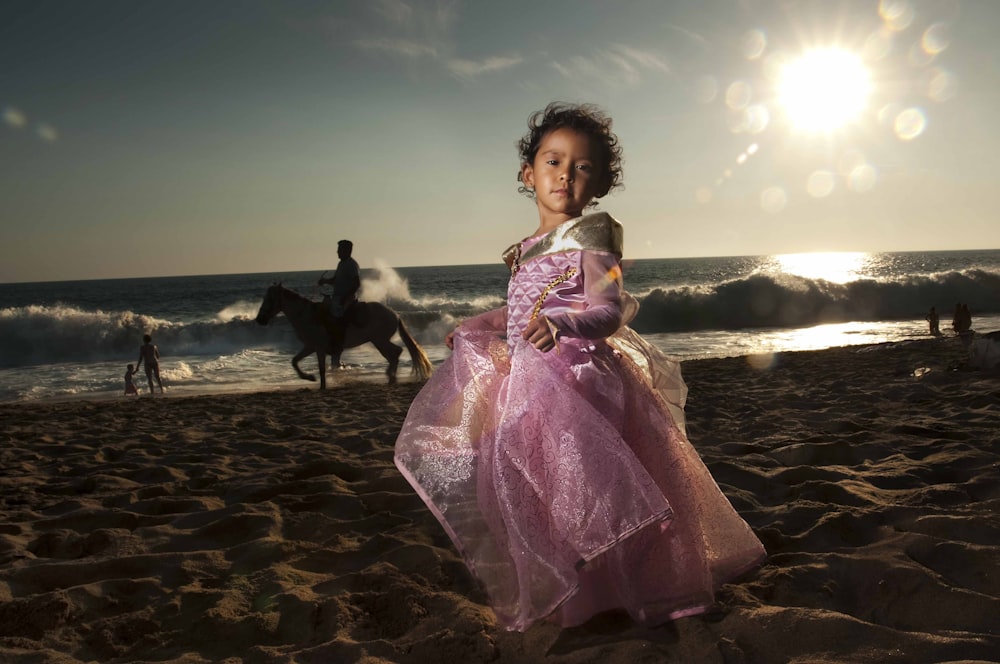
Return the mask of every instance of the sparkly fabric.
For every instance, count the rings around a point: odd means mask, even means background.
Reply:
[[[522,631],[541,618],[552,617],[564,626],[578,625],[604,609],[625,608],[637,622],[654,624],[707,609],[719,584],[758,564],[765,554],[760,542],[723,495],[684,434],[683,409],[686,392],[678,364],[657,351],[625,325],[636,310],[635,302],[620,288],[620,225],[601,214],[606,240],[582,249],[545,235],[520,242],[508,292],[508,307],[469,320],[455,331],[453,352],[414,400],[396,444],[396,464],[441,523],[476,577],[482,582],[501,626]],[[519,337],[541,297],[541,312],[558,332],[557,348],[544,354]]]

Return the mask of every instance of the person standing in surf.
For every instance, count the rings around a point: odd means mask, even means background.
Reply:
[[[145,370],[150,391],[150,395],[154,394],[154,388],[153,379],[154,377],[162,395],[164,391],[160,375],[159,361],[160,357],[158,349],[152,342],[151,334],[145,334],[143,337],[143,344],[139,350],[139,357],[135,371],[137,372],[145,361]]]

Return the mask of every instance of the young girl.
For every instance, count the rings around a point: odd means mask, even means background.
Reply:
[[[453,352],[414,400],[396,444],[395,463],[443,525],[474,575],[482,582],[501,626],[522,631],[544,617],[572,627],[608,609],[623,608],[637,621],[649,625],[707,610],[719,585],[758,564],[766,556],[761,543],[725,498],[685,436],[683,413],[686,390],[678,366],[627,327],[638,306],[621,286],[622,226],[606,213],[583,214],[585,209],[620,183],[622,153],[608,117],[593,107],[553,104],[531,116],[529,133],[519,141],[521,191],[534,198],[539,214],[538,228],[503,254],[511,272],[506,307],[468,319],[445,339]]]
[[[133,395],[137,395],[138,391],[134,383],[134,377],[137,371],[132,363],[127,364],[127,369],[124,375],[124,396]]]

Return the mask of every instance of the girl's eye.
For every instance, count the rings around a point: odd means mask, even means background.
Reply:
[[[592,166],[589,164],[581,164],[577,166],[578,170],[589,172],[592,170]]]
[[[553,159],[551,160],[547,160],[546,163],[551,166],[555,166],[558,165],[558,161]]]

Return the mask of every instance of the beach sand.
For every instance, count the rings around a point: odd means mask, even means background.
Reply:
[[[523,633],[498,631],[492,612],[442,529],[392,464],[394,440],[419,385],[341,384],[324,393],[312,387],[278,392],[0,405],[0,660],[6,662],[535,662],[632,664],[636,662],[891,662],[1000,661],[1000,376],[961,369],[965,350],[956,339],[947,338],[894,345],[687,362],[689,436],[724,491],[765,543],[770,556],[764,565],[719,590],[717,610],[650,629],[635,626],[621,613],[602,614],[582,627],[564,630],[546,622]]]

